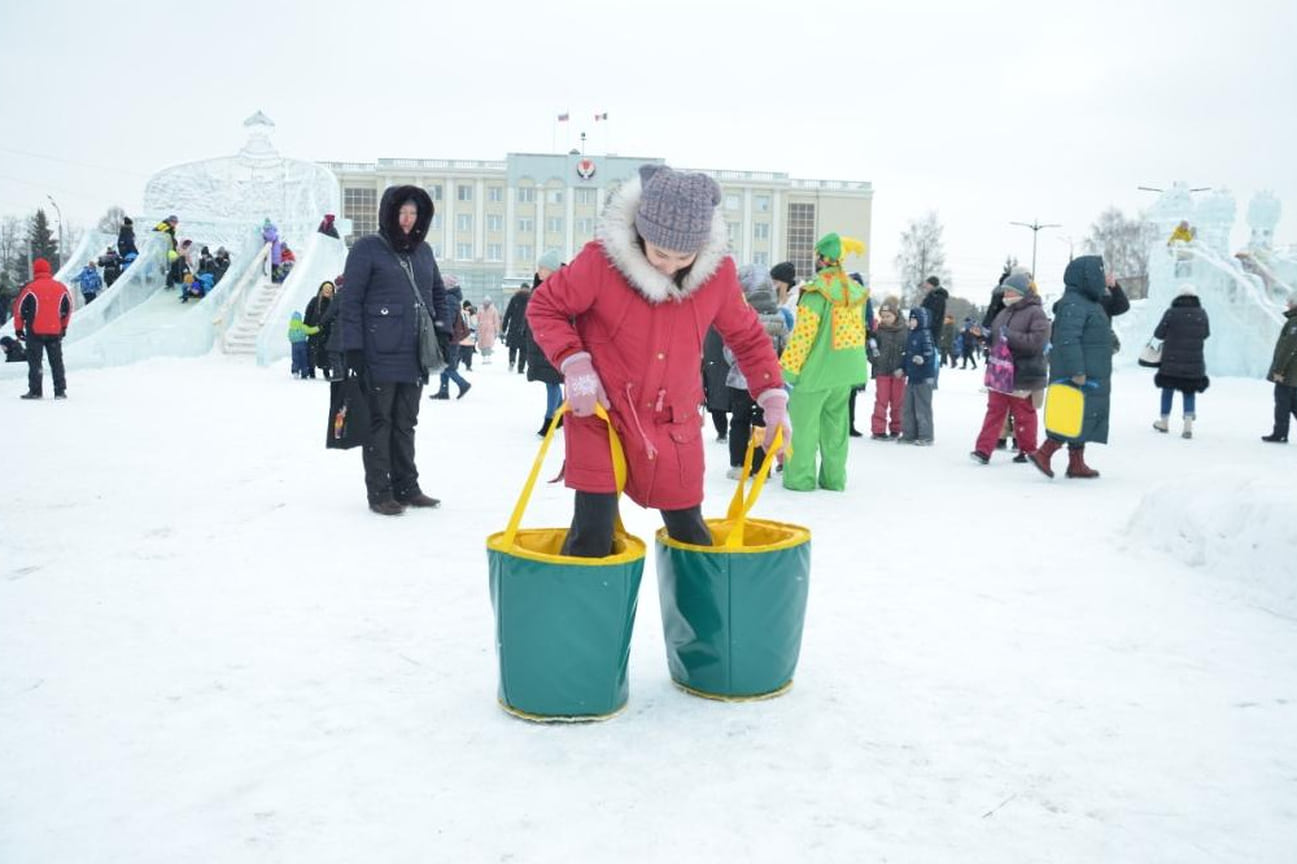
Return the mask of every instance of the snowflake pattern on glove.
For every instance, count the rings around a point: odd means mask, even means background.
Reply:
[[[567,381],[567,385],[571,394],[578,396],[588,396],[597,394],[599,387],[599,381],[595,376],[586,375],[573,378]]]

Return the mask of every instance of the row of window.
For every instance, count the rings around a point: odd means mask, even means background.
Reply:
[[[596,220],[590,216],[573,220],[575,232],[582,235],[593,235]],[[494,233],[504,232],[504,216],[500,214],[486,214],[486,231]],[[456,232],[467,233],[473,231],[474,214],[456,214]],[[545,230],[550,233],[560,234],[564,232],[565,221],[563,217],[550,217],[545,220]],[[531,217],[519,217],[516,222],[517,232],[527,234],[535,231],[535,219]],[[436,215],[431,228],[435,230],[441,226],[440,215]]]
[[[794,263],[799,273],[813,273],[813,248],[815,240],[815,205],[793,203],[788,206],[786,239],[787,255]],[[349,187],[344,189],[344,215],[353,221],[353,237],[366,235],[377,230],[377,191],[371,188]],[[593,234],[595,226],[594,218],[578,218],[573,223],[578,242]],[[474,261],[474,243],[456,243],[456,260]],[[503,262],[503,243],[487,243],[486,261]],[[520,244],[515,247],[515,260],[528,262],[536,252],[531,244]],[[769,240],[770,223],[756,222],[752,224],[754,240]],[[456,214],[456,231],[467,232],[473,229],[472,214]],[[517,231],[524,236],[534,232],[535,222],[530,216],[517,219]],[[487,214],[487,231],[502,232],[504,216],[497,214]],[[546,230],[552,234],[563,234],[563,217],[551,217],[546,219]],[[739,246],[741,223],[729,221],[728,226],[732,244]],[[753,252],[752,263],[761,266],[769,266],[768,252]],[[440,230],[442,223],[440,213],[434,217],[431,230]],[[575,195],[594,194],[593,189],[577,189]],[[440,257],[440,244],[434,244],[434,252]],[[767,196],[756,196],[757,201]]]
[[[590,188],[574,189],[573,198],[576,205],[597,205],[597,190]],[[521,187],[516,190],[518,203],[536,203],[538,187]],[[475,185],[471,184],[456,185],[456,199],[461,202],[470,202],[474,200]],[[501,185],[488,185],[486,189],[488,202],[503,202],[505,198],[505,187]],[[564,204],[564,190],[559,189],[544,190],[546,204]],[[444,192],[442,184],[433,184],[425,187],[433,201],[443,201]]]
[[[754,210],[761,213],[770,212],[771,206],[771,196],[767,195],[756,195],[753,199]],[[737,210],[741,209],[742,203],[742,196],[732,193],[725,195],[725,209],[730,210]]]

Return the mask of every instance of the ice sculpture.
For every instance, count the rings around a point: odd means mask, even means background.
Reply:
[[[251,289],[269,280],[257,258],[261,249],[260,226],[267,217],[277,224],[281,235],[298,253],[297,267],[303,271],[287,298],[278,296],[271,315],[257,321],[257,326],[285,333],[292,300],[315,293],[305,280],[326,268],[329,278],[340,272],[345,249],[339,240],[322,246],[329,250],[318,266],[310,262],[317,226],[325,213],[341,213],[337,179],[330,170],[311,162],[285,158],[276,151],[269,138],[275,124],[259,111],[243,123],[249,132],[247,142],[236,155],[171,166],[150,178],[144,190],[143,212],[135,218],[140,257],[98,300],[74,313],[65,351],[70,368],[124,364],[152,356],[192,356],[208,352],[235,317],[220,310],[238,312]],[[226,247],[231,253],[231,267],[213,291],[201,301],[180,303],[178,292],[163,290],[168,239],[151,228],[172,213],[179,217],[178,237],[193,239],[195,246]],[[0,365],[0,376],[18,375],[17,364]],[[268,358],[277,354],[269,340]]]
[[[1196,201],[1185,183],[1174,183],[1151,208],[1147,216],[1156,228],[1150,251],[1148,299],[1134,304],[1130,313],[1114,321],[1124,345],[1137,346],[1123,353],[1122,362],[1132,365],[1138,347],[1150,338],[1164,311],[1185,286],[1193,286],[1210,318],[1212,333],[1204,348],[1209,375],[1264,377],[1268,369],[1274,342],[1281,326],[1283,308],[1294,287],[1291,278],[1283,278],[1294,266],[1293,256],[1275,254],[1271,246],[1281,209],[1278,199],[1268,192],[1257,193],[1249,207],[1247,219],[1252,232],[1248,247],[1236,255],[1229,253],[1230,237],[1237,211],[1234,197],[1226,190],[1217,190]],[[1167,242],[1181,220],[1187,220],[1197,233],[1192,242]]]

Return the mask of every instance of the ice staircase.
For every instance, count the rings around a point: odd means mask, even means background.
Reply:
[[[226,354],[253,355],[257,353],[257,342],[259,333],[275,307],[284,287],[283,283],[275,283],[264,277],[251,287],[240,311],[231,326],[226,330],[223,341],[223,348]]]

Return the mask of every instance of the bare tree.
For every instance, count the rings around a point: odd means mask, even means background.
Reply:
[[[20,274],[25,282],[26,276],[26,245],[25,238],[26,232],[22,221],[19,217],[9,215],[0,219],[0,272],[9,272],[16,280]]]
[[[96,230],[103,233],[116,234],[120,229],[127,214],[122,207],[113,204],[98,221],[96,226]]]
[[[1117,207],[1111,207],[1101,213],[1082,244],[1088,253],[1101,255],[1104,259],[1106,269],[1120,278],[1147,278],[1149,250],[1156,234],[1156,227],[1142,217],[1128,218]]]
[[[938,219],[936,211],[930,211],[921,218],[910,221],[901,236],[900,248],[894,260],[896,269],[901,281],[902,294],[908,306],[919,301],[918,285],[928,277],[935,275],[945,283],[948,279],[942,235],[943,229]]]

